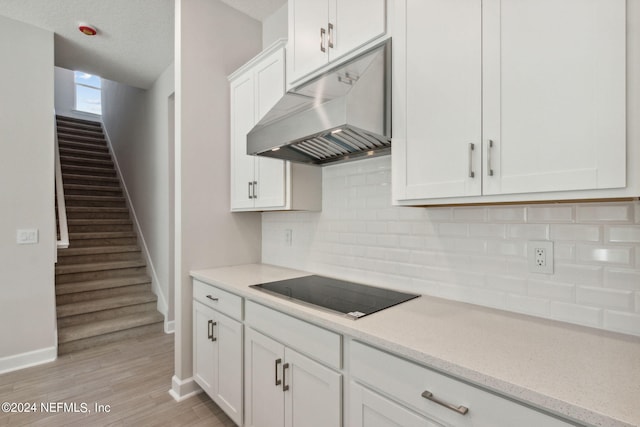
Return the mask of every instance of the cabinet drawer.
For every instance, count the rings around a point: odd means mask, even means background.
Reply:
[[[233,318],[238,320],[242,320],[242,298],[226,291],[195,279],[193,281],[193,298],[212,308]]]
[[[537,427],[543,425],[547,427],[564,427],[573,425],[478,388],[438,373],[430,369],[355,341],[350,345],[349,361],[350,371],[353,378],[360,382],[367,384],[398,401],[434,419],[446,424],[464,427],[503,426]],[[451,405],[453,408],[447,408],[423,396],[423,392],[432,393],[432,399]],[[466,414],[459,413],[454,408],[467,407]]]
[[[259,331],[290,347],[310,356],[314,359],[340,370],[342,363],[342,336],[335,333],[251,301],[246,301],[245,323],[254,329]]]

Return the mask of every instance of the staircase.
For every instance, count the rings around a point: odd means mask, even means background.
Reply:
[[[58,260],[55,270],[58,334],[58,353],[63,354],[163,329],[163,317],[156,309],[156,297],[151,290],[151,280],[146,273],[146,268],[116,171],[100,123],[57,116],[58,140],[67,211],[70,247],[58,250]]]

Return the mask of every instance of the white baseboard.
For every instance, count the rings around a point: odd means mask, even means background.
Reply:
[[[57,346],[41,349],[19,354],[0,358],[0,374],[30,367],[54,361],[57,357]]]
[[[153,263],[143,234],[129,193],[119,165],[118,160],[116,155],[106,127],[103,124],[103,129],[108,146],[112,155],[117,174],[122,185],[127,205],[132,215],[134,224],[135,231],[140,240],[142,252],[151,274],[152,282],[152,292],[158,297],[157,304],[158,311],[163,314],[166,320],[168,317],[168,307],[167,300],[161,289],[159,280]]]
[[[165,319],[164,328],[164,332],[167,334],[171,334],[175,332],[175,321],[166,321]],[[166,315],[165,318],[166,320]]]
[[[180,380],[175,374],[172,378],[172,387],[169,393],[175,400],[179,402],[202,392],[202,390],[192,377],[185,380]]]

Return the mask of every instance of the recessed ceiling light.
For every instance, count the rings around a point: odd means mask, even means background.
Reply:
[[[93,36],[97,34],[97,30],[93,27],[87,24],[80,24],[78,28],[82,33],[89,36]]]

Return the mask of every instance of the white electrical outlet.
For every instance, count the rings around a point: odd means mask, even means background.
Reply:
[[[529,264],[529,271],[534,273],[553,274],[554,255],[553,254],[553,241],[529,241],[527,249]]]
[[[34,244],[38,243],[38,229],[17,229],[17,235],[16,240],[18,244]]]
[[[285,229],[285,236],[284,234],[285,245],[290,247],[291,245],[292,247],[292,229]]]

